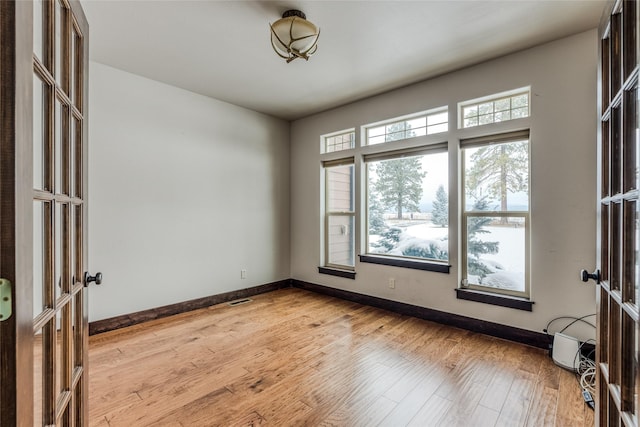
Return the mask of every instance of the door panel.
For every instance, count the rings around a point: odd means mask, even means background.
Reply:
[[[0,424],[4,426],[16,425],[18,419],[31,423],[33,415],[32,393],[33,385],[33,304],[32,299],[33,259],[33,197],[33,154],[32,149],[33,135],[33,36],[32,31],[33,11],[32,2],[0,1],[0,105],[0,237],[0,276],[12,283],[12,315],[0,322]]]
[[[0,1],[0,60],[2,76],[0,83],[0,177],[0,229],[2,236],[0,247],[0,276],[14,283],[13,316],[0,324],[0,425],[43,425],[82,426],[87,424],[87,341],[88,333],[86,289],[80,281],[87,257],[86,237],[86,168],[87,119],[81,104],[86,101],[88,56],[87,44],[88,26],[78,0],[37,0],[33,2],[15,1]]]
[[[638,334],[639,328],[638,285],[640,278],[638,252],[640,248],[639,208],[638,147],[640,143],[638,109],[638,0],[612,1],[605,13],[600,28],[599,106],[600,116],[598,157],[599,189],[599,226],[598,230],[599,264],[602,280],[597,291],[597,399],[596,423],[601,426],[638,426]]]

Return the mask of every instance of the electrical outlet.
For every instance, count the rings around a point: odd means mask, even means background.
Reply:
[[[247,271],[246,269],[242,269],[241,272],[241,279],[246,279],[247,277]]]
[[[395,289],[395,279],[393,278],[389,278],[389,288],[394,289]]]

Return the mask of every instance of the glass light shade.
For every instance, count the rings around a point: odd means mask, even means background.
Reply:
[[[304,58],[305,60],[316,51],[319,34],[319,29],[312,23],[300,16],[287,16],[289,12],[294,11],[289,11],[284,14],[282,18],[271,25],[271,42],[274,49],[278,55],[290,62],[297,58]],[[300,12],[301,15],[305,15]]]

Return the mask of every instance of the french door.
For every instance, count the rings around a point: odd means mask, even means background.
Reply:
[[[87,340],[88,332],[87,299],[83,273],[87,258],[86,234],[87,218],[86,204],[88,25],[78,0],[36,0],[32,1],[0,1],[0,45],[1,65],[0,104],[2,118],[0,144],[0,233],[0,283],[11,287],[11,311],[0,315],[0,425],[87,426],[88,373],[87,368]]]
[[[597,396],[596,423],[600,426],[638,426],[639,402],[639,352],[640,256],[640,210],[638,169],[640,165],[640,101],[638,89],[639,70],[638,61],[639,0],[623,0],[610,4],[605,12],[600,29],[599,109],[600,119],[598,158],[599,184],[598,195],[599,205],[598,260],[600,272],[600,283],[597,289]]]

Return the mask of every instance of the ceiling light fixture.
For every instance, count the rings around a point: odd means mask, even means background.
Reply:
[[[271,31],[271,43],[274,51],[288,63],[297,58],[301,58],[308,60],[310,56],[316,52],[320,30],[312,23],[306,20],[305,14],[298,10],[288,10],[282,14],[282,18],[270,25]]]

